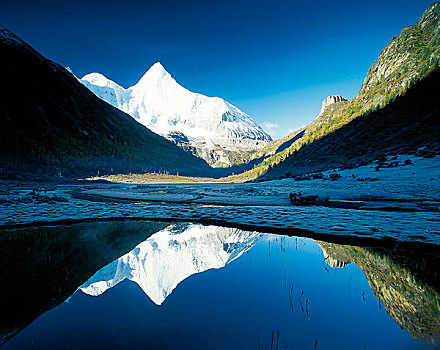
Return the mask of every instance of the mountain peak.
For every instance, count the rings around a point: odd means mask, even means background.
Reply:
[[[158,134],[165,135],[176,132],[182,133],[188,140],[188,144],[179,144],[182,148],[190,150],[210,163],[219,166],[232,164],[239,157],[247,157],[249,151],[253,151],[261,148],[271,140],[270,136],[247,115],[236,107],[217,97],[210,97],[189,91],[178,83],[165,69],[160,62],[155,62],[135,85],[125,89],[107,85],[108,89],[104,89],[85,82],[85,85],[97,95],[114,106],[129,114],[139,122]]]
[[[93,72],[85,75],[80,79],[88,81],[93,84],[99,86],[106,86],[109,79],[102,74]]]
[[[340,95],[330,95],[325,99],[323,100],[321,109],[320,114],[321,115],[329,105],[333,104],[337,102],[345,101],[349,101]]]
[[[161,63],[160,62],[156,62],[150,67],[146,73],[147,74],[151,75],[149,76],[154,76],[158,78],[161,78],[167,75],[170,75],[165,69]]]
[[[168,73],[160,62],[156,62],[151,66],[138,82],[136,85],[144,85],[144,83],[154,81],[159,81],[168,76],[170,77],[172,76]]]
[[[162,64],[159,62],[154,63],[150,68],[149,71],[151,70],[152,71],[166,71]]]
[[[1,55],[0,74],[5,87],[3,95],[8,102],[0,106],[0,153],[2,157],[1,167],[8,173],[27,173],[30,167],[41,173],[43,179],[52,172],[47,167],[48,162],[68,173],[71,178],[95,175],[98,170],[108,173],[149,172],[164,170],[175,173],[194,176],[211,170],[207,164],[183,151],[138,123],[129,116],[97,98],[79,84],[75,76],[71,74],[62,66],[45,58],[22,40],[0,26],[0,43]],[[113,102],[127,101],[123,89],[120,97],[118,89],[93,85],[104,96]],[[94,162],[84,162],[89,156]],[[104,77],[95,74],[91,77]]]
[[[440,2],[436,2],[428,6],[428,7],[424,12],[418,22],[418,24],[422,26],[423,27],[427,24],[435,25],[439,22],[440,18]]]

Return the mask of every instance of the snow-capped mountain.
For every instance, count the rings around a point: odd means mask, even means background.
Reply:
[[[165,172],[190,176],[218,176],[219,171],[214,171],[202,159],[194,157],[137,122],[130,116],[98,98],[83,86],[69,70],[43,56],[21,39],[0,25],[0,74],[2,81],[9,88],[4,90],[2,95],[8,103],[0,104],[0,154],[2,171],[9,174],[22,173],[30,169],[42,176],[53,174],[53,169],[46,167],[49,163],[65,175],[85,177],[95,175],[99,172],[108,174],[115,173]]]
[[[192,225],[171,226],[153,235],[148,239],[137,246],[130,252],[109,264],[100,270],[79,288],[85,293],[93,296],[97,296],[126,279],[134,281],[155,304],[161,305],[180,282],[192,275],[211,269],[220,269],[253,247],[262,234],[255,232],[247,232],[241,230],[214,226]]]
[[[216,166],[232,164],[231,158],[237,159],[237,153],[256,150],[267,144],[272,139],[250,116],[221,98],[217,97],[208,97],[201,94],[192,92],[179,85],[160,63],[155,63],[135,85],[126,89],[98,73],[87,74],[80,81],[99,97],[128,114],[153,131],[166,137],[174,139],[175,134],[179,135],[178,145],[192,151],[212,165]]]

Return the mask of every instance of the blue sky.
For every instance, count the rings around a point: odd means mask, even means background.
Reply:
[[[181,85],[193,91],[224,98],[252,116],[257,122],[266,126],[276,139],[312,121],[319,113],[321,101],[328,95],[340,94],[347,98],[353,98],[360,88],[367,71],[387,44],[404,26],[416,23],[425,9],[433,2],[424,0],[314,1],[277,0],[265,1],[208,1],[122,1],[115,3],[110,1],[0,0],[0,23],[17,34],[47,57],[65,66],[69,66],[78,77],[91,72],[100,72],[125,87],[133,85],[153,63],[159,61]]]

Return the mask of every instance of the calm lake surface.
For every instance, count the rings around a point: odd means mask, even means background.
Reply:
[[[415,349],[438,348],[440,329],[440,298],[438,276],[439,260],[437,256],[340,245],[296,237],[290,237],[194,224],[126,221],[121,222],[84,223],[67,226],[35,228],[0,232],[2,273],[0,335],[3,349],[293,349]]]

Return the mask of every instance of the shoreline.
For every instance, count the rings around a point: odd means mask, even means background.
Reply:
[[[179,223],[177,222],[200,224],[207,226],[216,226],[228,228],[234,228],[246,231],[255,231],[261,233],[273,234],[283,236],[305,238],[336,244],[354,246],[365,248],[379,248],[387,250],[401,250],[409,252],[420,252],[425,254],[440,255],[440,244],[435,244],[410,241],[398,241],[392,237],[388,237],[376,238],[363,236],[345,235],[337,235],[314,232],[309,230],[297,228],[287,228],[268,226],[233,223],[223,220],[185,219],[177,219],[166,217],[111,217],[107,218],[90,218],[78,219],[68,218],[59,220],[47,221],[37,221],[29,223],[10,225],[4,224],[0,225],[0,230],[7,232],[12,232],[29,228],[52,227],[64,227],[76,224],[85,223],[125,222],[148,222]]]

